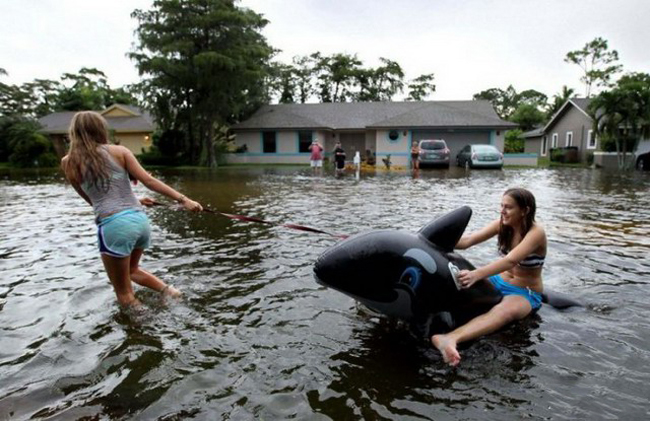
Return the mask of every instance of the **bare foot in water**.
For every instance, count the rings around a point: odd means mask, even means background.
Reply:
[[[171,285],[166,285],[161,292],[160,292],[164,299],[165,298],[171,298],[178,299],[182,296],[182,292]]]
[[[434,335],[431,339],[432,344],[439,350],[442,355],[445,362],[452,366],[455,366],[459,364],[461,358],[456,348],[456,342],[452,339],[445,335]]]

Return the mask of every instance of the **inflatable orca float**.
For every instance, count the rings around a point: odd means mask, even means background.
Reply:
[[[457,287],[454,271],[465,269],[472,270],[474,266],[453,250],[464,231],[472,214],[471,208],[464,206],[428,223],[418,233],[390,230],[379,230],[355,235],[326,250],[316,261],[314,271],[317,282],[348,295],[374,311],[410,322],[418,334],[429,337],[433,334],[449,331],[488,310],[501,301],[502,296],[486,278],[467,289]],[[543,295],[543,301],[557,308],[564,308],[580,304],[572,300],[547,291]]]

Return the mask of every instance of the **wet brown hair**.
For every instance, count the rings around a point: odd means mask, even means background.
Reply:
[[[535,221],[536,205],[535,197],[529,190],[522,188],[510,188],[504,192],[504,196],[509,196],[514,199],[518,207],[524,210],[525,214],[521,224],[521,234],[522,239],[532,227]],[[509,250],[511,249],[514,233],[514,229],[509,226],[505,226],[500,222],[498,237],[498,244],[499,250]]]
[[[89,182],[104,189],[108,188],[109,176],[106,159],[98,150],[99,145],[108,144],[108,126],[106,120],[99,114],[92,111],[84,111],[74,114],[69,129],[70,148],[67,160],[62,166],[66,177],[79,183]]]

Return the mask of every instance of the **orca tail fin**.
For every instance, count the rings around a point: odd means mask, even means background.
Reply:
[[[557,309],[564,309],[572,307],[583,307],[583,305],[575,300],[564,295],[556,292],[551,291],[547,291],[542,294],[542,302],[550,305]]]

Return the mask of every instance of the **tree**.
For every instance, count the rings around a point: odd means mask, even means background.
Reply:
[[[400,65],[396,62],[382,57],[378,60],[383,64],[376,68],[360,69],[357,71],[355,76],[358,81],[359,91],[353,98],[358,101],[391,101],[393,96],[397,93],[403,91],[404,81],[403,83],[404,73]]]
[[[613,75],[621,71],[623,65],[615,64],[618,59],[618,52],[615,50],[609,50],[607,41],[599,36],[590,42],[586,43],[582,49],[568,52],[564,61],[568,63],[572,63],[577,65],[583,70],[584,74],[580,79],[585,85],[585,94],[588,99],[591,94],[592,85],[599,87],[606,87],[610,85],[610,81]]]
[[[650,74],[644,73],[631,73],[620,78],[611,90],[602,92],[590,102],[589,110],[594,120],[594,127],[597,133],[601,138],[608,137],[615,141],[619,169],[626,169],[630,166],[627,157],[629,139],[632,143],[630,153],[635,150],[641,137],[647,137],[650,133]]]
[[[434,79],[434,73],[421,75],[409,82],[408,87],[409,91],[406,100],[409,101],[420,101],[424,100],[427,96],[435,92],[437,86],[433,83]]]
[[[155,0],[150,10],[135,10],[131,15],[139,22],[136,32],[137,44],[129,55],[135,61],[140,74],[145,78],[143,86],[154,90],[148,95],[153,102],[152,109],[157,118],[173,119],[166,126],[184,130],[187,134],[186,151],[191,162],[212,167],[218,165],[212,144],[215,137],[215,127],[235,122],[247,116],[269,99],[268,86],[264,83],[269,70],[268,61],[274,52],[260,32],[268,21],[250,9],[236,7],[234,0]]]
[[[479,92],[473,96],[473,100],[479,100],[481,99],[490,101],[499,117],[503,119],[508,119],[513,114],[517,107],[518,96],[516,91],[512,85],[510,85],[504,90],[497,88],[492,88]]]
[[[563,104],[572,97],[575,91],[571,88],[568,88],[565,84],[559,93],[554,95],[551,103],[547,106],[546,111],[546,118],[549,119],[561,108]]]
[[[519,124],[522,130],[527,131],[531,130],[544,122],[546,117],[545,113],[540,110],[536,105],[528,103],[521,103],[509,119],[509,121]]]
[[[521,92],[517,92],[511,84],[504,90],[497,88],[492,88],[478,93],[473,96],[474,100],[482,99],[490,101],[500,118],[511,121],[512,117],[519,107],[525,104],[537,109],[546,107],[547,96],[541,92],[531,89],[525,90]],[[531,107],[528,107],[524,109],[530,114]]]
[[[314,69],[317,81],[318,96],[321,102],[345,102],[354,97],[352,89],[357,84],[357,77],[361,68],[362,63],[356,56],[343,53],[338,53],[331,56],[321,56],[320,51],[310,55],[315,62]]]

